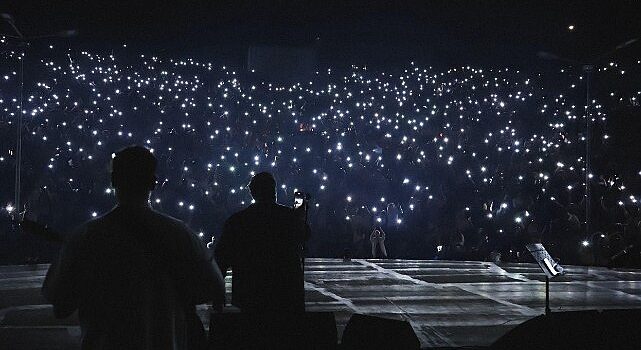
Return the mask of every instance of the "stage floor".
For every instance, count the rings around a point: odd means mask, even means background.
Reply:
[[[499,264],[480,262],[403,260],[354,260],[346,262],[338,259],[307,259],[305,278],[307,311],[333,311],[338,325],[339,339],[351,313],[361,313],[390,318],[409,320],[424,348],[436,347],[486,346],[517,325],[544,312],[545,292],[544,276],[535,264]],[[0,266],[0,348],[15,349],[63,349],[76,348],[80,332],[75,317],[65,320],[53,319],[51,308],[40,295],[40,288],[48,265],[27,266]],[[551,281],[551,306],[553,311],[600,309],[641,308],[641,270],[631,270],[570,266],[564,266],[566,274]],[[208,306],[201,305],[198,309],[204,321],[208,318]],[[231,291],[231,279],[227,278],[227,292]]]

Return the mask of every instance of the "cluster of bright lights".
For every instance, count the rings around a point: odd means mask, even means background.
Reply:
[[[503,229],[535,220],[522,204],[513,204],[524,190],[537,201],[579,201],[583,193],[585,174],[583,126],[585,122],[582,73],[561,70],[550,77],[511,69],[483,69],[460,67],[442,71],[412,64],[388,74],[354,66],[343,75],[326,69],[311,79],[287,85],[259,81],[252,73],[241,73],[221,64],[137,54],[126,48],[127,60],[110,53],[63,50],[53,47],[41,55],[41,64],[27,68],[23,107],[20,111],[17,62],[21,55],[8,48],[0,54],[0,121],[4,138],[11,140],[16,119],[21,113],[25,123],[25,167],[34,170],[25,190],[29,198],[45,187],[88,211],[87,219],[108,211],[114,199],[105,167],[115,150],[134,143],[148,146],[159,159],[159,183],[151,204],[175,216],[188,220],[196,228],[209,233],[213,222],[221,223],[230,213],[252,202],[245,184],[259,171],[271,171],[279,182],[278,193],[281,203],[293,202],[293,192],[300,188],[312,193],[312,215],[331,207],[337,219],[348,221],[361,214],[373,223],[405,225],[412,216],[429,210],[444,200],[456,203],[455,210],[483,211],[482,217],[501,223]],[[616,91],[607,100],[595,99],[590,110],[598,147],[611,141],[605,131],[608,108],[612,103],[629,103],[641,93]],[[0,173],[6,180],[13,175],[14,142],[1,143]],[[620,177],[608,173],[612,188],[617,189],[616,204],[637,203],[638,194],[629,193]],[[639,63],[633,67],[621,67],[614,63],[597,69],[597,76],[623,77],[623,72],[639,71]],[[12,201],[11,188],[5,185],[0,198],[3,204]],[[14,208],[10,203],[3,208],[10,213]]]

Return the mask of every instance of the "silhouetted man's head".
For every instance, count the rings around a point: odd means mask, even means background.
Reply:
[[[112,161],[112,183],[116,191],[119,200],[136,200],[141,199],[148,200],[150,191],[153,190],[156,184],[156,178],[155,173],[157,165],[157,161],[154,155],[147,148],[139,146],[130,146],[116,153]]]
[[[250,191],[252,196],[256,202],[276,202],[276,182],[273,176],[268,172],[262,172],[255,175],[252,179],[249,185]]]

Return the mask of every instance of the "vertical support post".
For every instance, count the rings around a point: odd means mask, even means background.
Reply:
[[[305,229],[307,229],[308,225],[308,199],[304,197],[303,202],[305,216],[304,219]],[[303,243],[302,247],[301,262],[302,269],[304,274],[305,263],[306,245],[306,239]],[[307,197],[307,194],[303,195]]]
[[[26,55],[26,43],[22,43],[24,45],[20,58],[20,90],[19,103],[20,109],[17,115],[16,138],[15,170],[14,207],[14,219],[19,220],[22,204],[21,201],[21,179],[22,157],[22,140],[23,118],[24,74],[24,62]]]
[[[586,103],[585,107],[586,125],[585,164],[585,222],[586,238],[591,234],[591,195],[590,180],[589,176],[591,172],[591,164],[590,160],[591,156],[590,152],[591,134],[591,110],[590,106],[591,82],[594,65],[584,65],[583,70],[585,74],[586,82]]]
[[[548,315],[551,313],[550,305],[549,300],[550,299],[549,292],[549,277],[546,276],[545,281],[546,285],[545,290],[545,314]]]

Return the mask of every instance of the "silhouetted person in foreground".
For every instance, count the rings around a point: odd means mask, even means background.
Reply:
[[[276,203],[276,183],[271,173],[263,172],[254,176],[249,184],[250,192],[256,203],[230,217],[225,223],[222,235],[215,249],[215,256],[221,271],[225,274],[228,268],[232,268],[232,304],[240,308],[242,312],[266,313],[271,312],[281,313],[304,312],[304,289],[303,270],[301,262],[302,245],[309,235],[309,229],[300,215],[291,208]]]
[[[117,153],[112,163],[112,183],[116,191],[118,205],[107,214],[87,223],[71,236],[63,248],[59,261],[50,267],[43,288],[44,295],[53,304],[55,316],[61,318],[69,316],[77,309],[82,331],[82,349],[202,349],[206,341],[202,323],[196,314],[195,305],[210,301],[221,304],[224,299],[224,285],[220,271],[210,258],[204,245],[182,222],[152,210],[148,204],[150,193],[155,187],[156,158],[144,147],[129,147]]]

